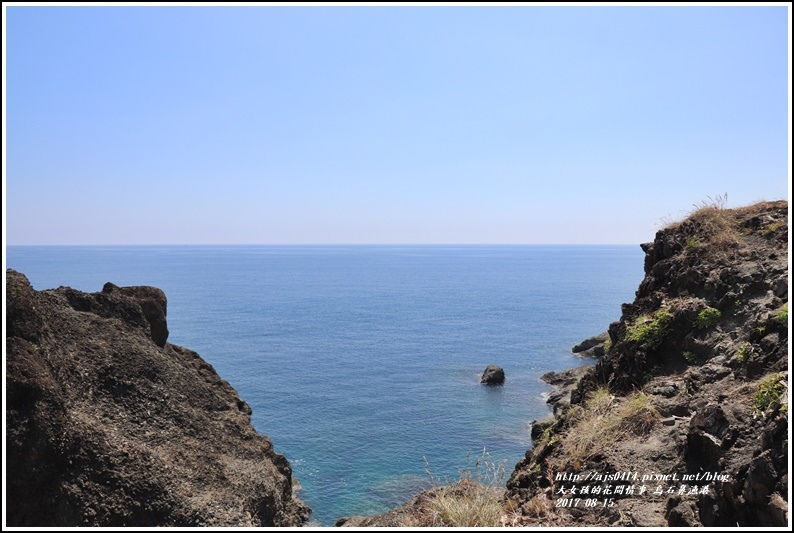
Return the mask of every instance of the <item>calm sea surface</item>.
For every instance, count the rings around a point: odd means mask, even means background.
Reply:
[[[109,280],[118,285],[151,285],[163,288],[168,298],[169,341],[196,350],[251,404],[255,429],[271,437],[278,452],[286,454],[303,489],[301,496],[313,509],[316,523],[330,525],[340,516],[384,512],[428,484],[424,457],[435,477],[456,477],[469,452],[477,456],[485,447],[495,462],[505,462],[508,474],[530,446],[529,422],[549,413],[542,396],[551,389],[537,379],[541,374],[587,363],[569,352],[574,343],[601,332],[620,315],[620,303],[632,301],[642,275],[643,254],[638,246],[197,246],[53,247],[8,247],[6,265],[27,275],[36,290],[66,286],[95,293]],[[504,366],[508,380],[503,387],[491,388],[479,385],[480,374],[488,363]]]

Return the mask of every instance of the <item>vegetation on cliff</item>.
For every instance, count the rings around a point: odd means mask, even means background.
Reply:
[[[659,231],[653,242],[641,245],[646,254],[645,273],[633,303],[623,305],[621,319],[609,326],[608,339],[599,339],[602,356],[595,366],[544,376],[545,381],[563,387],[549,397],[555,416],[532,424],[533,447],[508,478],[505,492],[497,494],[502,513],[487,525],[739,526],[786,526],[788,509],[788,202],[763,202],[737,209],[726,209],[722,197],[699,205],[690,216]],[[406,525],[428,523],[441,493],[438,487],[414,497],[408,504],[381,516],[343,518],[337,525]],[[593,341],[579,350],[592,349]]]
[[[638,526],[785,526],[787,522],[788,374],[788,203],[764,202],[738,209],[726,209],[720,199],[699,206],[689,217],[658,232],[654,241],[645,245],[645,276],[632,303],[623,306],[621,319],[609,326],[610,349],[571,391],[569,407],[558,410],[556,419],[514,471],[507,484],[506,506],[521,512],[523,524],[539,524],[552,517],[557,523]],[[626,482],[583,481],[584,477],[623,473],[631,478]],[[548,501],[546,516],[536,514],[538,498]],[[577,495],[596,502],[592,507],[576,504]],[[614,427],[636,428],[614,434]]]

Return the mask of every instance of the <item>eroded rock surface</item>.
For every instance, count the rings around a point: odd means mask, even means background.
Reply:
[[[485,369],[481,378],[481,383],[488,385],[499,385],[504,383],[505,379],[505,374],[504,370],[500,367],[495,365],[489,365]]]
[[[788,414],[787,395],[788,373],[788,203],[768,202],[733,210],[710,207],[697,211],[685,220],[658,232],[654,241],[643,245],[645,276],[632,303],[623,305],[621,319],[609,326],[606,352],[571,391],[563,389],[549,396],[556,415],[533,430],[534,448],[519,462],[507,485],[506,508],[518,510],[526,525],[550,521],[574,525],[673,526],[786,526],[788,509]],[[610,494],[611,505],[603,505],[604,495],[597,496],[598,505],[591,508],[557,506],[558,499],[575,497],[559,490],[624,485],[620,494]],[[591,473],[635,472],[641,478],[624,483],[571,481],[573,475]],[[642,482],[642,475],[662,476]],[[701,479],[707,472],[718,479]],[[620,437],[610,440],[611,431]]]
[[[275,452],[270,439],[256,432],[250,423],[251,409],[225,380],[194,351],[167,343],[166,298],[161,290],[150,287],[117,287],[109,282],[101,292],[88,294],[65,287],[36,292],[23,274],[7,270],[6,491],[7,525],[12,526],[298,526],[307,519],[309,511],[293,494],[291,467],[285,457]]]

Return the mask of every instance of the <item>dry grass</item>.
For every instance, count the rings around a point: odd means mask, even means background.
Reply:
[[[754,204],[732,209],[727,209],[727,193],[693,205],[693,210],[681,221],[666,222],[664,229],[669,230],[679,231],[683,234],[686,247],[693,250],[704,249],[711,255],[717,255],[740,248],[745,241],[746,236],[753,233],[753,229],[744,226],[743,222],[750,217],[786,206],[787,201],[761,201]],[[763,235],[767,237],[788,226],[786,222],[779,221],[762,228],[757,228]]]
[[[559,512],[555,505],[553,500],[548,497],[546,493],[542,493],[534,496],[528,501],[521,506],[521,510],[510,510],[502,516],[500,525],[507,527],[559,527],[571,525],[569,516]]]
[[[638,392],[629,397],[628,401],[620,407],[616,415],[617,429],[621,435],[647,435],[660,418],[660,414],[653,405],[650,397],[641,392]]]
[[[501,501],[505,491],[498,487],[483,485],[473,481],[461,479],[452,486],[437,489],[434,496],[426,505],[426,509],[431,516],[433,524],[452,527],[496,527],[502,524],[501,520],[504,513]]]
[[[755,214],[761,212],[769,211],[786,207],[788,202],[785,200],[765,201],[764,200],[748,205],[732,209],[737,215],[744,216]]]
[[[590,394],[583,407],[576,407],[571,413],[571,426],[562,439],[562,463],[579,468],[588,458],[605,451],[616,442],[628,436],[647,435],[660,417],[648,396],[640,392],[634,393],[620,403],[606,388],[601,388]]]
[[[503,505],[505,468],[505,463],[497,464],[492,461],[487,451],[483,450],[482,454],[472,461],[470,455],[467,455],[467,467],[459,471],[459,479],[450,484],[448,479],[444,485],[433,475],[427,462],[427,472],[434,486],[428,493],[428,496],[423,505],[424,517],[418,521],[427,526],[470,527],[502,527],[509,519]]]
[[[675,220],[668,218],[664,219],[664,229],[676,229],[693,217],[713,215],[715,213],[721,213],[726,211],[727,201],[727,193],[724,195],[717,195],[716,198],[708,197],[708,199],[697,204],[693,204],[693,209],[681,220]]]
[[[714,251],[724,250],[736,247],[741,242],[742,234],[733,211],[726,209],[727,203],[727,193],[726,193],[694,205],[694,209],[682,222],[672,225],[671,228],[681,229],[687,237],[686,243],[689,248],[698,248],[708,246],[709,250]]]

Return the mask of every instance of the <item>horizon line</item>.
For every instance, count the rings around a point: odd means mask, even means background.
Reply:
[[[31,243],[21,244],[6,244],[5,247],[24,247],[28,246],[53,247],[71,247],[116,246],[120,247],[127,246],[310,246],[315,247],[348,246],[352,247],[393,246],[480,246],[484,247],[491,246],[638,246],[643,243],[510,243],[411,243],[404,243],[112,243],[52,244]]]

